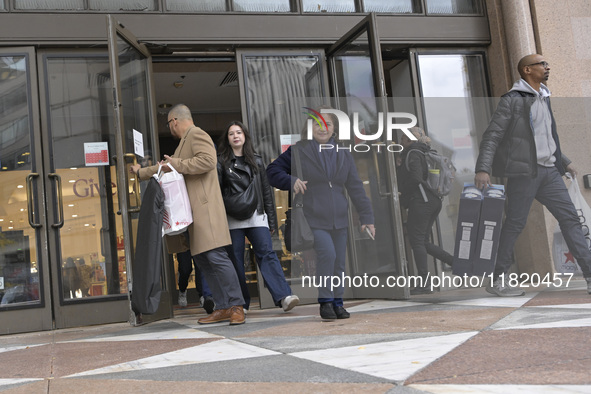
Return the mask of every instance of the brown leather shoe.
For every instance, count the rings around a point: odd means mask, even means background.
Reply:
[[[228,309],[219,309],[212,312],[209,316],[199,319],[198,322],[200,324],[209,324],[221,322],[231,320],[231,308],[226,308]]]
[[[244,323],[245,321],[245,314],[243,308],[243,306],[239,305],[235,306],[231,306],[233,307],[229,308],[230,312],[230,325],[239,325]]]

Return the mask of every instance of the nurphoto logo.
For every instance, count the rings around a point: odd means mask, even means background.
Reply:
[[[416,116],[410,113],[402,112],[396,112],[378,113],[378,129],[375,133],[371,134],[367,132],[364,127],[360,127],[359,112],[353,112],[353,122],[351,122],[347,114],[339,110],[322,108],[319,112],[309,107],[302,107],[311,112],[303,112],[310,117],[307,122],[307,138],[312,140],[314,120],[318,126],[327,130],[328,126],[323,114],[332,114],[336,116],[339,124],[338,139],[343,142],[352,140],[352,129],[355,140],[366,141],[361,143],[353,143],[341,146],[333,144],[319,144],[319,151],[332,149],[341,150],[346,150],[358,152],[367,152],[374,148],[379,152],[384,148],[391,152],[401,152],[404,148],[399,144],[393,143],[393,130],[401,130],[410,140],[418,140],[409,130],[417,124],[417,120]],[[385,129],[386,135],[386,139],[389,143],[378,142],[382,137]],[[408,123],[397,123],[394,119],[409,119]],[[374,143],[368,143],[374,141]]]

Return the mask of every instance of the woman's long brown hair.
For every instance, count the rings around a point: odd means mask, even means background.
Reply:
[[[250,134],[246,126],[241,121],[232,121],[226,126],[225,131],[218,143],[218,154],[221,158],[224,166],[228,167],[231,159],[232,159],[233,150],[228,141],[228,136],[230,127],[235,125],[241,128],[245,137],[245,142],[243,146],[243,154],[245,161],[251,168],[254,173],[258,172],[259,169],[255,160],[255,153]]]

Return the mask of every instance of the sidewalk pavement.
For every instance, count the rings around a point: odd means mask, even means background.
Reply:
[[[290,392],[461,393],[591,393],[591,296],[587,294],[585,280],[579,279],[562,288],[530,288],[525,297],[503,298],[490,295],[482,289],[457,289],[413,297],[409,301],[359,300],[345,302],[352,318],[323,323],[318,315],[318,305],[300,306],[285,314],[279,309],[250,311],[245,325],[229,327],[226,323],[204,326],[197,325],[197,318],[204,316],[202,308],[193,307],[176,311],[174,318],[135,327],[122,323],[34,333],[0,336],[0,391],[8,393],[110,393],[256,392],[261,393]]]

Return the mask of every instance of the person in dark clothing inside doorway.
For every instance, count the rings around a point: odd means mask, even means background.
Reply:
[[[209,315],[213,312],[215,305],[212,294],[204,277],[198,267],[196,262],[191,255],[190,249],[186,251],[177,253],[176,255],[178,263],[178,286],[179,290],[178,305],[183,308],[187,306],[187,290],[189,279],[194,267],[195,269],[195,286],[200,298],[200,304]]]
[[[430,239],[431,229],[442,208],[442,199],[431,191],[427,183],[428,168],[424,153],[429,151],[431,139],[425,135],[424,131],[417,127],[409,129],[418,141],[411,140],[406,135],[402,136],[400,144],[404,147],[401,157],[401,164],[398,170],[398,182],[401,195],[401,203],[403,207],[408,208],[407,223],[406,227],[409,241],[411,246],[418,274],[422,280],[417,282],[417,286],[411,291],[411,295],[426,294],[432,293],[431,286],[428,280],[428,254],[440,260],[446,264],[451,265],[454,257],[439,246],[433,244]]]

